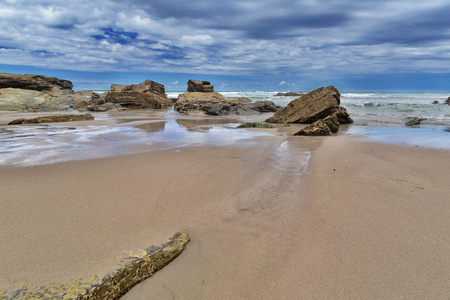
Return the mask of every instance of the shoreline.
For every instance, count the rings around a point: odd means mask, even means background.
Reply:
[[[445,268],[450,269],[448,221],[449,204],[446,200],[450,190],[447,186],[445,173],[450,167],[450,150],[382,143],[359,135],[348,135],[349,125],[343,126],[340,135],[328,137],[292,137],[304,124],[272,129],[236,129],[229,126],[244,120],[236,118],[187,117],[173,114],[169,111],[133,111],[127,114],[108,114],[96,121],[54,124],[49,127],[104,128],[126,128],[145,133],[132,147],[106,157],[72,160],[26,166],[0,165],[2,199],[0,213],[0,260],[4,271],[0,279],[0,292],[6,289],[10,292],[25,284],[31,288],[50,283],[64,284],[106,275],[128,257],[141,252],[149,246],[162,244],[168,236],[187,227],[192,240],[182,255],[165,268],[131,290],[123,299],[156,299],[176,297],[208,299],[213,298],[333,298],[389,298],[426,296],[443,297],[450,293],[445,288]],[[100,136],[90,141],[105,152],[104,144],[129,135],[129,131]],[[162,148],[148,143],[150,136],[161,135]],[[164,138],[181,141],[171,148],[164,144]],[[235,139],[228,133],[249,133]],[[219,130],[216,138],[207,139],[215,130]],[[137,138],[132,135],[124,144]],[[233,142],[224,142],[224,135]]]

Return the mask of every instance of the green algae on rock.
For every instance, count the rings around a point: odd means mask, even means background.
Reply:
[[[5,300],[28,299],[37,299],[48,300],[52,299],[65,300],[86,300],[109,299],[118,299],[125,294],[134,286],[140,282],[151,276],[175,259],[184,250],[186,245],[190,240],[187,229],[177,233],[166,243],[158,247],[153,246],[147,249],[140,255],[129,258],[124,262],[122,267],[109,274],[99,281],[96,275],[86,278],[80,278],[67,285],[50,283],[46,286],[38,287],[34,289],[30,289],[26,286],[9,294],[7,292],[0,289],[0,299]]]

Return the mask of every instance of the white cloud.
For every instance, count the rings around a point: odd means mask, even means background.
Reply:
[[[281,86],[286,85],[286,81],[282,81],[278,84]]]

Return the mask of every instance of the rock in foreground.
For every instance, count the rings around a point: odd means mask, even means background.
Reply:
[[[119,104],[124,107],[134,109],[156,109],[171,106],[172,102],[166,97],[164,86],[156,82],[149,80],[145,80],[145,81],[136,85],[125,86],[117,85],[112,85],[110,91],[106,93],[105,101],[108,102]]]
[[[94,120],[93,116],[89,114],[71,114],[67,115],[57,115],[40,117],[29,119],[22,119],[24,118],[14,120],[7,124],[10,125],[31,124],[45,123],[64,122],[84,121],[87,120]]]
[[[339,125],[338,119],[336,115],[332,115],[322,119],[321,119],[304,128],[298,132],[293,135],[308,136],[328,136],[332,134],[330,133],[337,133],[339,129]]]
[[[287,106],[282,108],[275,113],[273,117],[269,118],[266,122],[273,123],[312,123],[320,119],[322,119],[330,115],[336,114],[340,124],[354,123],[344,108],[340,106],[340,95],[337,89],[333,86],[328,86],[317,89],[290,102]]]

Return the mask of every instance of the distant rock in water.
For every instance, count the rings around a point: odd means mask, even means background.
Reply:
[[[188,85],[187,92],[214,92],[214,86],[209,83],[211,82],[207,81],[201,81],[190,79],[187,83]]]
[[[424,118],[414,117],[410,117],[409,119],[408,117],[408,121],[404,124],[407,126],[415,126],[420,125],[422,121],[427,120]]]
[[[0,73],[0,89],[7,88],[11,88],[40,91],[56,89],[67,90],[72,90],[73,86],[72,82],[66,80],[60,79],[53,77],[48,77],[41,75],[33,75],[31,74],[21,75],[2,73]]]
[[[156,109],[171,106],[173,103],[166,97],[164,85],[158,83],[150,80],[145,80],[145,81],[136,85],[125,86],[112,84],[111,89],[106,93],[105,100],[107,102],[115,103],[127,108],[138,109]]]
[[[340,106],[340,95],[337,89],[333,86],[326,87],[322,87],[300,97],[291,101],[287,106],[282,108],[275,113],[274,116],[266,120],[266,122],[273,123],[312,123],[320,119],[323,119],[328,116],[335,114],[340,124],[346,124],[353,123],[353,121],[348,114],[345,108]]]
[[[450,105],[450,97],[448,97],[447,100],[444,101],[445,106],[446,105]]]
[[[274,125],[265,123],[255,122],[247,122],[249,123],[245,123],[238,126],[237,128],[274,128]]]
[[[307,94],[307,92],[280,92],[274,95],[275,96],[301,96]]]
[[[67,115],[60,115],[46,116],[29,119],[22,119],[24,118],[14,120],[7,124],[10,125],[31,124],[45,123],[62,122],[72,122],[77,121],[94,120],[93,116],[89,114],[71,114]]]
[[[436,100],[431,103],[433,104],[439,104],[439,101]]]

